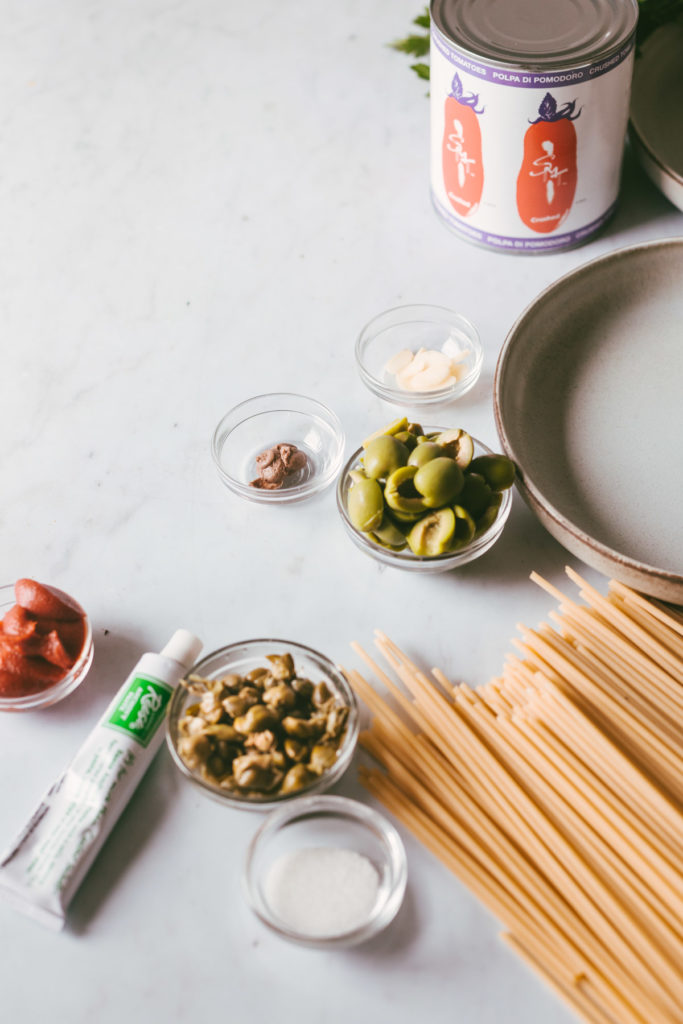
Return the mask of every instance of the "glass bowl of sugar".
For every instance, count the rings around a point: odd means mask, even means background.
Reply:
[[[406,855],[402,842],[396,830],[384,816],[360,802],[339,796],[313,796],[301,798],[272,812],[256,832],[248,849],[243,879],[247,899],[255,914],[275,933],[292,942],[315,948],[349,947],[368,940],[384,929],[395,918],[403,899],[407,877]]]

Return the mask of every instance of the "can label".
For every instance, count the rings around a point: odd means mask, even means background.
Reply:
[[[571,247],[588,239],[612,214],[617,197],[628,114],[634,40],[632,36],[618,51],[595,64],[555,71],[526,71],[495,66],[461,51],[433,25],[430,66],[432,200],[439,215],[460,235],[479,244],[508,251],[541,252]]]

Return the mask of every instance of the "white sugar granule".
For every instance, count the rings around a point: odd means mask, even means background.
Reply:
[[[295,931],[314,937],[328,937],[348,932],[362,925],[367,919],[375,904],[379,887],[378,873],[368,858],[352,850],[328,847],[314,847],[297,850],[283,855],[272,864],[265,879],[264,894],[271,911],[285,924]]]

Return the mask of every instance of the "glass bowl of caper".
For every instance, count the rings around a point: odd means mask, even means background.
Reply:
[[[361,551],[384,564],[419,573],[438,573],[455,569],[485,554],[501,535],[512,505],[511,487],[515,477],[515,464],[463,430],[419,425],[403,417],[367,438],[344,465],[337,483],[337,507],[347,535]]]
[[[166,734],[169,750],[182,775],[208,795],[232,807],[265,811],[293,798],[323,792],[342,776],[351,761],[358,737],[359,715],[355,697],[342,672],[324,655],[304,645],[277,639],[255,639],[228,645],[211,653],[199,661],[175,690],[169,709]]]

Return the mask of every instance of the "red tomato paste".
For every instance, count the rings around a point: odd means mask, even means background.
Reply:
[[[0,623],[0,698],[16,698],[38,693],[60,682],[76,662],[82,650],[85,636],[85,612],[75,600],[57,589],[29,579],[19,579],[14,586],[16,604],[9,609]]]

